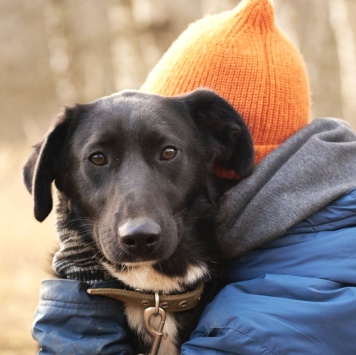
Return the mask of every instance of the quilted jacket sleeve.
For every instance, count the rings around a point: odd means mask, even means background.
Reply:
[[[356,260],[355,256],[356,244],[356,190],[352,190],[290,229],[285,236],[270,243],[261,248],[232,261],[228,266],[227,270],[232,283],[225,287],[206,308],[196,329],[187,343],[183,345],[182,355],[261,354],[356,354],[355,330],[356,326]]]
[[[122,308],[121,302],[111,299],[88,295],[86,291],[89,285],[85,283],[71,280],[49,280],[42,283],[40,295],[40,301],[36,313],[33,326],[33,336],[40,345],[40,354],[52,355],[57,354],[84,354],[97,355],[122,354],[129,355],[134,354],[128,340],[130,336]],[[105,287],[112,287],[109,283],[99,285]]]
[[[354,330],[356,326],[356,287],[350,287],[330,281],[313,278],[298,277],[286,275],[265,275],[265,277],[229,285],[221,291],[211,304],[207,306],[199,323],[190,340],[182,346],[182,354],[186,355],[261,354],[349,354],[355,353]]]

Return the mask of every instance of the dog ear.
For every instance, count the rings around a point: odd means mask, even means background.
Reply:
[[[216,164],[220,167],[226,169],[232,169],[238,173],[241,177],[245,177],[251,174],[254,166],[254,153],[252,137],[246,124],[242,118],[230,104],[224,99],[212,91],[205,89],[198,89],[190,93],[181,97],[188,105],[191,111],[193,117],[200,130],[213,137],[215,148],[214,164]]]
[[[32,154],[25,165],[23,170],[24,178],[24,182],[27,189],[33,196],[34,200],[34,214],[36,219],[41,222],[48,216],[52,209],[53,204],[51,190],[51,185],[56,176],[59,166],[59,157],[61,153],[67,133],[69,124],[68,123],[71,113],[71,109],[66,108],[62,114],[60,114],[55,122],[53,127],[46,136],[44,140],[35,146]]]

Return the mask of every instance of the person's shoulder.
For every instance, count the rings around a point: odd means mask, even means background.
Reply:
[[[348,191],[332,201],[302,221],[298,223],[287,231],[286,235],[311,231],[312,232],[329,231],[333,231],[355,226],[356,195],[356,180],[355,183],[355,188]]]

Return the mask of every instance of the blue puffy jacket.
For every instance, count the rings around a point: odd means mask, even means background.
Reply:
[[[263,248],[243,256],[229,265],[228,270],[232,283],[224,288],[206,309],[190,341],[183,346],[183,354],[324,354],[356,354],[356,190],[353,190],[288,230],[285,236],[267,245]]]
[[[206,309],[190,340],[182,346],[182,354],[356,354],[356,190],[353,190],[290,229],[284,237],[270,243],[263,248],[249,253],[230,263],[227,268],[232,282],[223,289]],[[41,345],[43,354],[131,354],[128,333],[120,302],[106,298],[92,297],[86,294],[87,285],[80,282],[64,280],[53,280],[43,282],[40,302],[34,322],[34,335]]]

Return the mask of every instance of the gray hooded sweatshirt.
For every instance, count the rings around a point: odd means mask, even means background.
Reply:
[[[332,201],[348,191],[356,187],[356,136],[349,125],[341,120],[320,118],[313,121],[286,141],[262,160],[257,166],[251,176],[243,180],[225,193],[221,199],[220,211],[217,218],[217,235],[219,246],[225,259],[231,259],[261,246],[266,243],[282,236],[290,227],[314,213]]]

